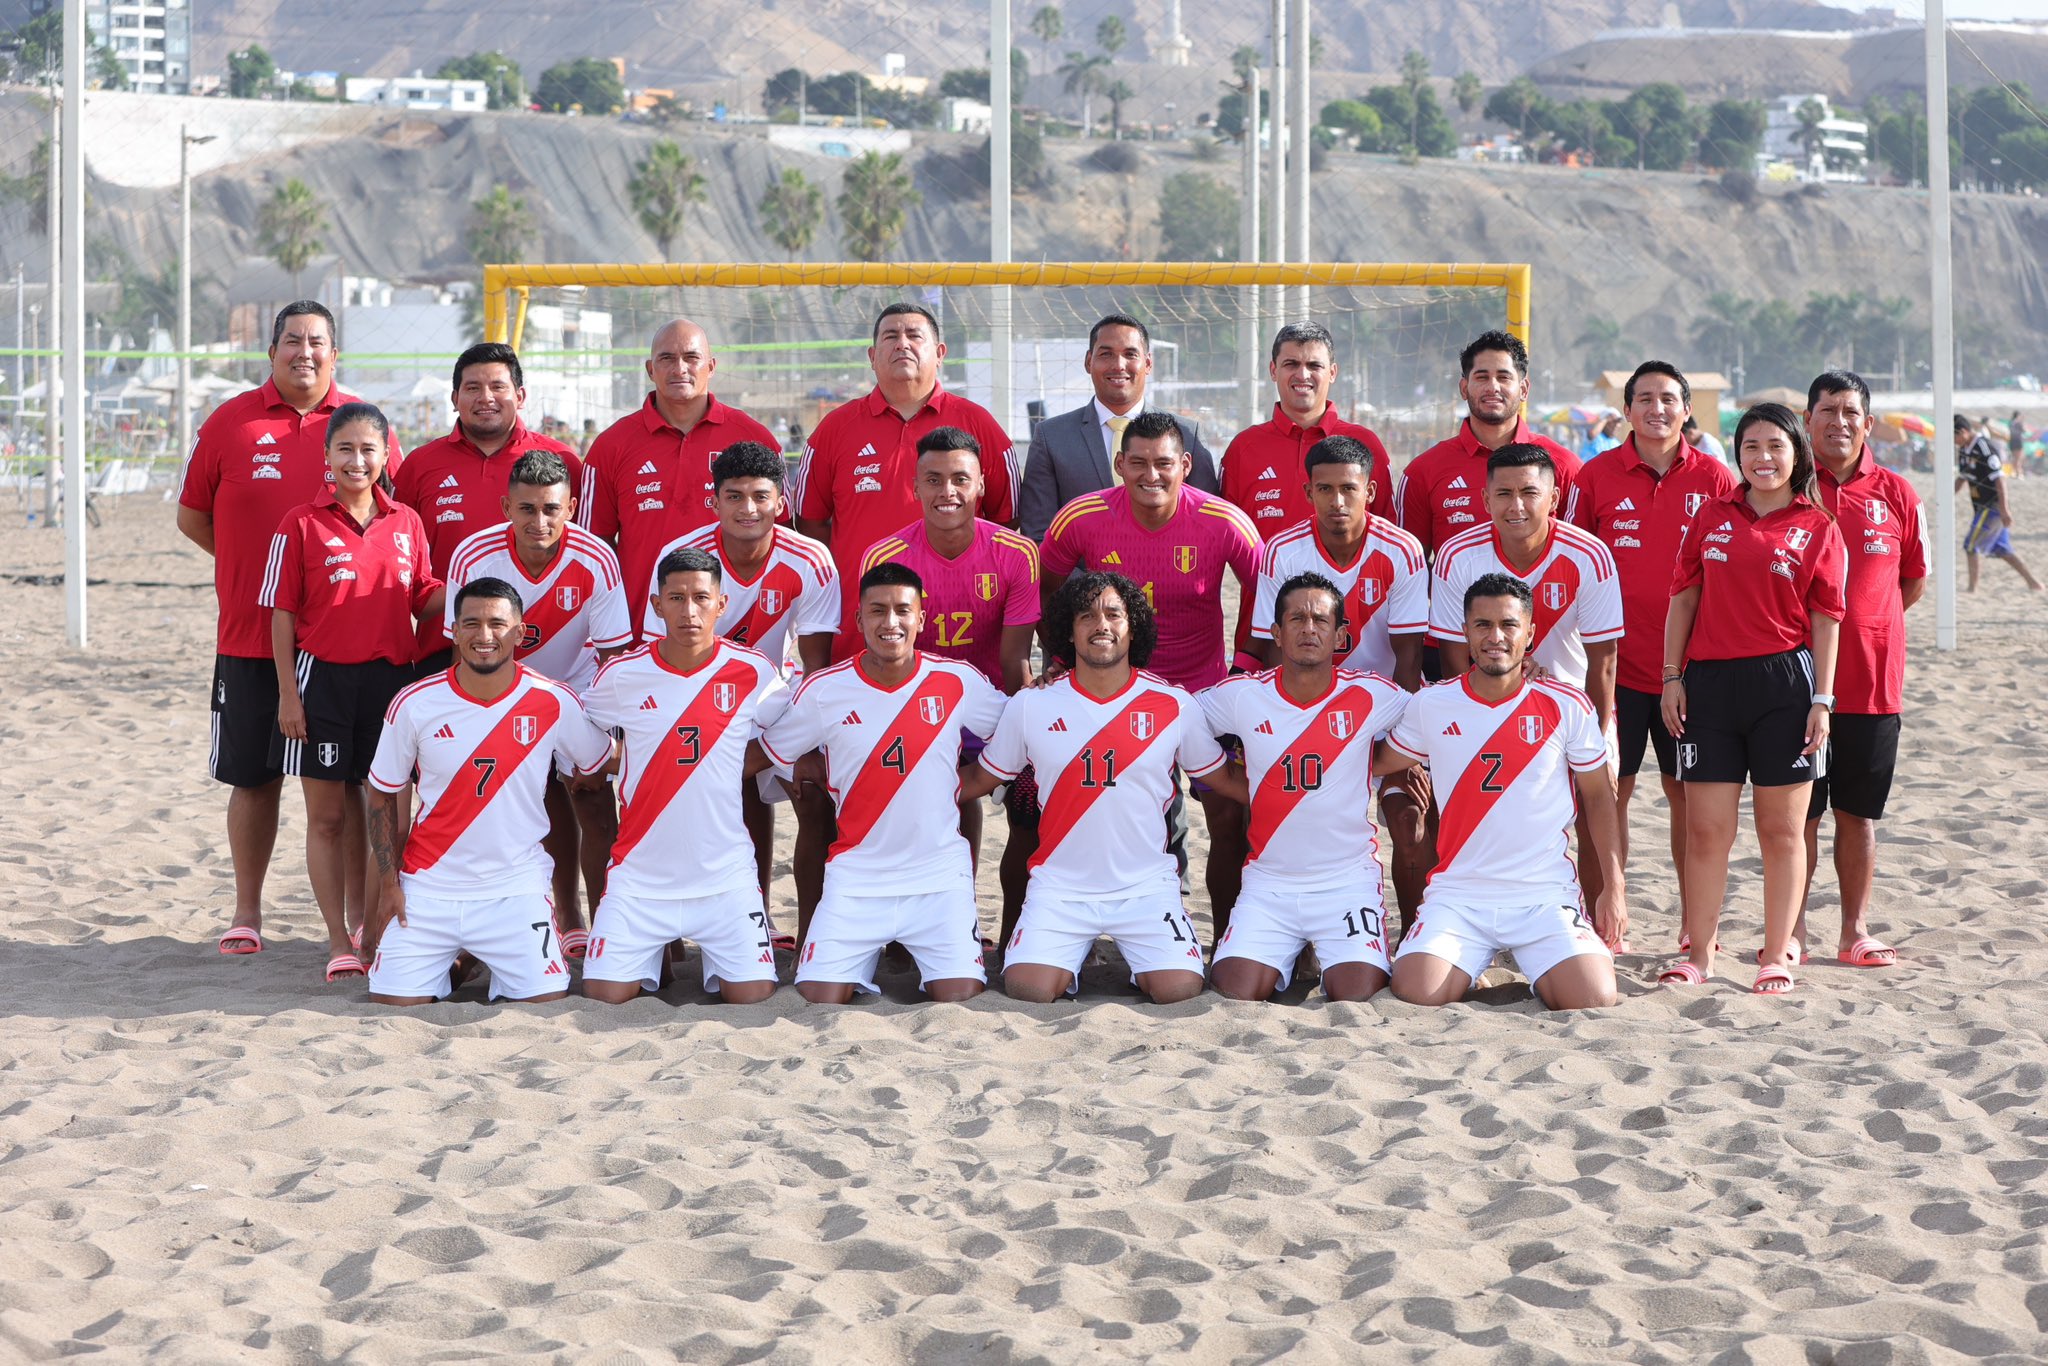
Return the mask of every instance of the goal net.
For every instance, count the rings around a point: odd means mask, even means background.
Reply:
[[[484,333],[518,346],[527,377],[529,422],[575,433],[602,427],[640,401],[646,386],[642,367],[653,332],[672,317],[688,317],[705,328],[717,359],[719,395],[779,431],[809,430],[824,413],[872,386],[866,354],[874,315],[892,301],[920,302],[938,316],[947,350],[942,382],[994,411],[1021,443],[1036,420],[1080,406],[1093,394],[1081,364],[1090,325],[1108,313],[1126,313],[1147,325],[1155,353],[1148,401],[1196,420],[1216,446],[1269,412],[1275,396],[1266,368],[1273,332],[1288,322],[1313,321],[1330,328],[1338,371],[1332,399],[1341,413],[1392,434],[1410,426],[1433,440],[1452,425],[1458,349],[1489,327],[1528,337],[1531,272],[1522,264],[1410,264],[1200,265],[1176,263],[493,265],[484,270]]]

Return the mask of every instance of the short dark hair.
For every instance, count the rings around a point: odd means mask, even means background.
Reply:
[[[1699,430],[1699,424],[1695,415],[1689,412],[1682,425],[1681,431]]]
[[[1154,410],[1141,413],[1129,421],[1119,438],[1118,454],[1124,451],[1133,437],[1152,439],[1171,436],[1176,447],[1186,453],[1186,441],[1177,419],[1170,413]]]
[[[728,480],[760,478],[770,480],[779,489],[783,487],[787,473],[787,462],[781,453],[760,442],[742,441],[728,446],[712,460],[711,470],[714,492]]]
[[[1862,411],[1867,417],[1871,410],[1871,392],[1867,381],[1858,373],[1844,369],[1827,370],[1815,377],[1809,386],[1806,406],[1809,413],[1815,408],[1821,398],[1830,394],[1853,391],[1860,396]]]
[[[1345,464],[1363,469],[1370,479],[1373,469],[1373,453],[1360,441],[1350,436],[1339,435],[1324,438],[1312,444],[1304,455],[1304,471],[1311,473],[1320,464]]]
[[[1274,605],[1274,623],[1275,627],[1285,612],[1287,599],[1294,593],[1304,591],[1321,591],[1329,593],[1335,602],[1337,624],[1341,626],[1347,622],[1343,592],[1326,576],[1312,571],[1305,571],[1296,574],[1281,584],[1276,593]]]
[[[487,576],[468,581],[456,590],[452,609],[455,619],[459,620],[465,603],[473,599],[499,599],[509,603],[515,617],[523,618],[524,604],[519,592],[508,582],[501,578]]]
[[[717,557],[703,550],[692,547],[681,547],[664,555],[657,568],[655,583],[657,595],[670,575],[686,573],[708,573],[714,583],[722,586],[722,568]]]
[[[1328,328],[1318,323],[1290,323],[1279,328],[1274,335],[1270,350],[1269,361],[1276,361],[1283,346],[1289,344],[1302,345],[1321,344],[1334,356],[1334,340]]]
[[[1533,595],[1527,583],[1512,575],[1500,572],[1490,572],[1479,577],[1465,591],[1463,607],[1465,617],[1469,617],[1473,605],[1478,599],[1493,597],[1509,597],[1519,601],[1525,611],[1533,615]]]
[[[341,404],[329,418],[323,434],[323,448],[331,445],[336,433],[346,425],[361,421],[369,422],[377,431],[380,437],[388,442],[390,433],[390,421],[378,406],[367,402],[356,400]]]
[[[882,309],[875,319],[871,341],[878,341],[880,328],[884,321],[893,316],[914,314],[922,317],[930,323],[936,339],[940,334],[940,324],[933,311],[923,305],[904,301],[891,304]]]
[[[895,561],[883,561],[866,570],[859,579],[857,597],[874,587],[907,587],[921,594],[924,590],[923,579],[908,565]]]
[[[335,318],[329,309],[317,301],[301,299],[287,304],[275,315],[270,344],[273,348],[281,342],[288,320],[300,316],[317,316],[326,322],[330,342],[338,350],[338,332]]]
[[[1557,466],[1552,456],[1538,445],[1525,442],[1510,442],[1491,453],[1487,462],[1488,480],[1496,470],[1512,468],[1535,468],[1549,473],[1554,484],[1558,481]]]
[[[1131,579],[1111,571],[1091,571],[1070,576],[1053,596],[1045,611],[1045,639],[1048,654],[1070,667],[1075,664],[1074,623],[1082,611],[1094,604],[1105,591],[1115,591],[1128,614],[1131,630],[1129,661],[1134,668],[1145,668],[1157,644],[1157,621],[1151,602]]]
[[[543,488],[569,484],[570,480],[567,464],[558,453],[544,449],[529,449],[520,454],[509,473],[508,486],[515,485]]]
[[[1123,313],[1110,313],[1100,318],[1090,329],[1088,341],[1088,348],[1091,353],[1097,343],[1099,333],[1107,327],[1127,327],[1135,329],[1140,335],[1144,347],[1148,352],[1151,346],[1149,331],[1144,324],[1135,318]]]
[[[514,388],[524,388],[523,369],[514,348],[504,343],[484,342],[471,345],[459,355],[453,367],[452,389],[459,392],[467,369],[477,365],[500,364],[507,366]]]
[[[1478,355],[1490,351],[1501,351],[1508,355],[1518,375],[1526,378],[1529,372],[1529,353],[1522,340],[1507,332],[1497,329],[1484,332],[1460,351],[1460,376],[1470,376]]]
[[[1691,402],[1691,392],[1689,382],[1684,374],[1668,361],[1652,359],[1639,364],[1624,385],[1624,407],[1631,406],[1637,382],[1649,375],[1660,375],[1670,378],[1678,384],[1683,402],[1689,406]]]
[[[1953,427],[1956,432],[1962,432],[1972,430],[1974,425],[1967,416],[1961,413],[1955,413],[1953,419]]]
[[[931,430],[917,440],[915,450],[917,456],[935,452],[968,451],[979,459],[982,454],[980,444],[973,435],[960,428],[951,426],[941,426]]]

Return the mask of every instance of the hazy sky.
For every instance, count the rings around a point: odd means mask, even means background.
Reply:
[[[1946,0],[1946,16],[1951,21],[1963,18],[1977,18],[2001,20],[2048,20],[2048,0]],[[1918,17],[1925,13],[1925,0],[1881,0],[1884,6],[1896,9],[1901,17]],[[1872,7],[1868,0],[1826,0],[1837,7],[1860,10]]]

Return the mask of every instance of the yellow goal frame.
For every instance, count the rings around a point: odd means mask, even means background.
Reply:
[[[1239,287],[1308,286],[1505,288],[1507,331],[1528,342],[1532,272],[1529,263],[1447,264],[1389,263],[1318,263],[1296,264],[1129,262],[953,263],[879,263],[491,264],[482,271],[485,340],[521,345],[529,291],[536,287],[716,287],[763,288],[873,286],[900,287],[1011,287],[1140,286]]]

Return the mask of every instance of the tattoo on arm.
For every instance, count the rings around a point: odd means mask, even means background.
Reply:
[[[369,808],[367,826],[368,840],[379,877],[387,880],[395,877],[398,866],[398,851],[401,845],[397,832],[399,800],[396,795],[373,791]]]

